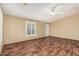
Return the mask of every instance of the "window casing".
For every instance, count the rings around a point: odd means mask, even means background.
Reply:
[[[36,22],[28,21],[26,21],[26,31],[25,29],[26,33],[26,37],[32,36],[36,36]]]

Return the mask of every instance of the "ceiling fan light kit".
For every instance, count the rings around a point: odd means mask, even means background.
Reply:
[[[61,4],[58,4],[54,6],[55,7],[50,8],[51,15],[62,14],[64,13],[60,11],[56,11],[57,9]]]

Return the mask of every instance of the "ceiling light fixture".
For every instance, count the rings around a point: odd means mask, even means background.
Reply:
[[[24,6],[28,5],[26,4],[28,3],[23,3]]]
[[[60,4],[55,5],[54,7],[50,8],[51,14],[54,15],[59,14],[63,14],[63,12],[56,11],[58,10],[56,9],[62,5]]]

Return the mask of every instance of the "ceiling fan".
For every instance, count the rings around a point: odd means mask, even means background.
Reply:
[[[57,11],[57,8],[61,6],[61,4],[56,4],[56,5],[51,8],[50,7],[51,15],[62,14],[64,13],[60,11]]]

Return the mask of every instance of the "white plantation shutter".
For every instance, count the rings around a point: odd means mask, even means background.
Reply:
[[[26,34],[27,38],[29,36],[36,36],[36,22],[26,21]]]

